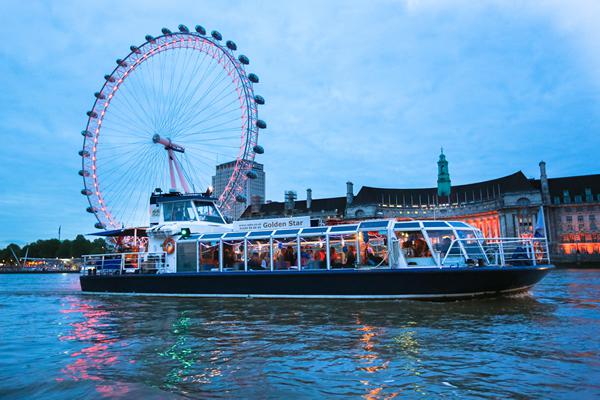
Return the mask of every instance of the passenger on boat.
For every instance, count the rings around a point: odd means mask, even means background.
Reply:
[[[327,268],[326,263],[326,251],[324,247],[322,247],[317,254],[318,256],[318,265],[320,269],[325,269]]]
[[[374,251],[371,246],[367,244],[365,251],[365,259],[367,260],[367,264],[372,266],[376,266],[382,263],[383,262],[383,258],[375,254]]]
[[[297,264],[297,257],[292,245],[288,245],[286,253],[285,251],[284,259],[286,263],[290,263],[286,265],[288,266],[293,266]]]
[[[264,269],[261,265],[261,260],[260,260],[258,252],[253,252],[252,256],[251,257],[248,262],[248,268],[252,270],[259,270]]]
[[[356,250],[354,246],[349,246],[346,258],[345,266],[350,267],[354,267],[356,263]]]

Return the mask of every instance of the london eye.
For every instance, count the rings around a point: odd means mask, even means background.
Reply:
[[[184,25],[179,25],[177,32],[163,28],[160,36],[147,35],[143,44],[131,46],[127,55],[116,60],[116,65],[111,73],[107,74],[91,108],[87,113],[88,118],[86,128],[82,131],[83,147],[79,153],[82,159],[82,167],[79,173],[83,178],[84,187],[81,191],[90,203],[86,210],[97,218],[96,228],[111,229],[145,225],[148,220],[148,203],[150,194],[156,187],[184,193],[203,192],[211,187],[211,178],[218,163],[234,161],[234,169],[222,193],[217,193],[219,206],[226,215],[237,203],[247,203],[244,195],[246,180],[257,178],[251,166],[256,154],[265,152],[258,142],[259,130],[267,128],[266,123],[258,118],[258,106],[264,104],[264,98],[254,93],[254,85],[260,81],[258,75],[245,71],[251,60],[245,55],[237,53],[237,44],[230,40],[225,41],[218,31],[209,32],[198,24],[193,31]]]

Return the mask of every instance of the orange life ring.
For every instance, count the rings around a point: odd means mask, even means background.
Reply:
[[[175,240],[171,237],[169,237],[163,242],[162,247],[163,251],[164,251],[168,254],[173,254],[175,250]]]

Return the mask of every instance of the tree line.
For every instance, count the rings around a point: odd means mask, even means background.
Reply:
[[[26,254],[28,258],[69,258],[73,257],[78,258],[85,254],[93,254],[106,253],[108,246],[104,239],[99,238],[92,241],[88,240],[82,235],[77,235],[74,240],[61,240],[55,239],[39,240],[21,247],[13,242],[0,251],[0,261],[4,263],[13,264],[15,263],[13,252],[20,258],[24,257]]]

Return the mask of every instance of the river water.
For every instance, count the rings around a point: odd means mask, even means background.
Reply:
[[[204,299],[80,294],[77,274],[0,275],[0,399],[126,398],[160,399],[165,398],[356,398],[373,399],[410,398],[540,398],[600,399],[600,270],[559,270],[551,272],[530,294],[511,298],[449,302],[229,299]]]

